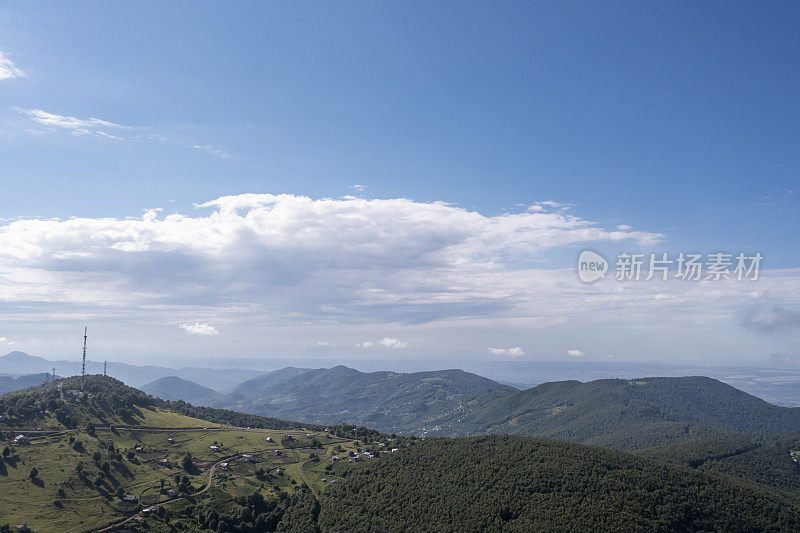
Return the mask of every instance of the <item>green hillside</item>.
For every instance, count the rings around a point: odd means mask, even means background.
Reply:
[[[800,526],[800,508],[794,499],[782,498],[749,486],[618,452],[553,441],[504,436],[453,439],[431,439],[395,455],[345,472],[342,481],[325,492],[321,498],[318,519],[322,531],[691,531],[796,531]]]
[[[157,399],[105,376],[87,376],[84,396],[75,394],[80,378],[61,379],[62,389],[37,386],[0,397],[0,526],[26,524],[37,531],[99,531],[111,525],[128,531],[219,531],[242,533],[261,531],[366,531],[699,530],[748,530],[796,531],[800,523],[800,469],[789,454],[800,446],[800,436],[732,437],[645,450],[636,455],[559,441],[507,436],[421,439],[382,434],[364,427],[312,425]],[[19,433],[29,438],[27,443],[12,442]]]
[[[706,473],[735,478],[747,483],[776,491],[790,498],[800,498],[800,465],[792,459],[791,453],[800,451],[800,435],[793,436],[748,436],[724,438],[642,450],[639,454],[654,459],[678,464]]]
[[[91,531],[125,521],[123,529],[142,529],[150,531],[199,530],[198,521],[211,510],[221,516],[239,514],[242,498],[257,494],[270,504],[270,531],[284,522],[283,515],[299,499],[312,498],[338,476],[326,469],[333,455],[340,454],[344,460],[376,437],[376,433],[365,428],[331,427],[328,432],[313,426],[207,408],[195,408],[183,402],[167,402],[151,397],[116,380],[99,376],[86,376],[84,396],[74,394],[80,383],[80,378],[64,378],[62,390],[35,387],[0,396],[0,529],[5,525],[25,524],[37,531]],[[392,446],[403,446],[402,439],[387,439]],[[14,442],[19,433],[28,439],[24,442]],[[247,422],[248,427],[231,424],[239,420]],[[209,415],[204,420],[191,415]],[[146,511],[152,506],[158,506],[157,511]]]

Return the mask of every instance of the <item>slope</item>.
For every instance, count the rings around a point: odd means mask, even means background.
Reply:
[[[321,498],[318,522],[323,531],[361,530],[366,531],[600,531],[796,530],[800,527],[800,507],[793,501],[749,486],[619,452],[561,442],[506,436],[453,439],[429,439],[380,461],[374,461],[362,467],[343,472],[344,480],[329,489]]]

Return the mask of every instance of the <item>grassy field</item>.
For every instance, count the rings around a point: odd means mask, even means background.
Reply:
[[[122,420],[99,417],[92,421],[99,427],[92,436],[83,429],[48,435],[31,434],[31,445],[10,446],[0,474],[0,524],[26,524],[37,531],[91,531],[131,516],[145,506],[162,503],[172,498],[166,493],[180,490],[175,476],[188,478],[190,487],[180,494],[197,492],[206,486],[211,466],[229,457],[227,469],[217,464],[210,489],[193,499],[222,508],[233,505],[234,498],[260,491],[266,496],[286,492],[291,493],[305,482],[316,495],[337,478],[333,473],[325,470],[336,447],[343,456],[355,448],[351,440],[345,441],[317,431],[310,438],[304,431],[273,431],[226,427],[161,409],[140,408],[133,426]],[[187,500],[180,498],[165,505],[172,516],[179,516]],[[162,519],[146,517],[145,521],[153,531],[171,530]],[[181,465],[187,451],[195,461],[187,470]],[[46,420],[41,429],[58,428],[57,422]],[[134,495],[136,502],[125,502],[118,495]],[[251,462],[241,459],[240,454],[252,454]],[[321,448],[310,448],[313,438],[320,443]],[[35,467],[39,473],[32,479],[30,470]]]

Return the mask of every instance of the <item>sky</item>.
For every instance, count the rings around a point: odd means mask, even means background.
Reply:
[[[345,3],[189,2],[79,3],[10,1],[0,5],[0,347],[50,357],[79,358],[83,325],[89,326],[94,359],[152,362],[209,357],[427,359],[680,362],[796,366],[800,360],[800,38],[800,7],[789,3],[726,2],[602,3],[354,2]],[[620,253],[677,256],[724,254],[761,257],[757,279],[681,279],[674,261],[666,279],[617,280],[615,271]],[[608,273],[590,284],[580,280],[575,266],[582,250],[592,250],[608,261]]]

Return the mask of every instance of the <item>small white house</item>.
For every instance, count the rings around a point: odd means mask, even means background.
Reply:
[[[13,443],[18,445],[22,445],[29,444],[30,440],[27,436],[20,434],[13,439]]]

